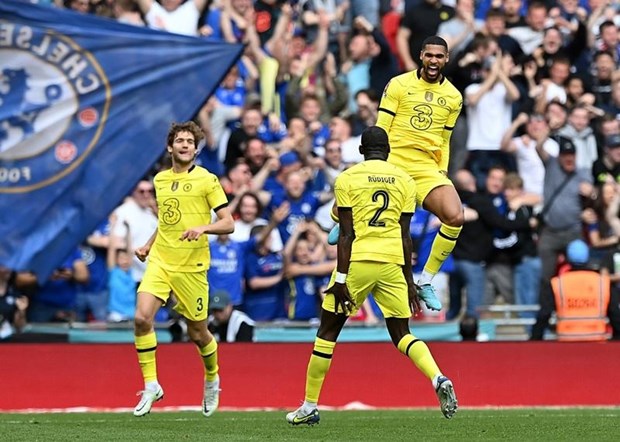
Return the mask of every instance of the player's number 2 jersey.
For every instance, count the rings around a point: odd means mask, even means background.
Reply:
[[[415,181],[399,168],[382,160],[368,160],[354,166],[340,174],[335,183],[335,192],[338,208],[351,208],[355,238],[352,246],[351,261],[368,261],[404,264],[401,231],[399,221],[402,213],[413,213],[415,209]]]

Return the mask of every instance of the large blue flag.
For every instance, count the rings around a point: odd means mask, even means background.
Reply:
[[[114,208],[165,151],[165,139],[171,122],[190,119],[213,92],[225,74],[241,55],[243,46],[220,43],[121,24],[112,20],[9,0],[1,0],[0,5],[0,264],[15,270],[31,270],[44,280],[76,245],[86,237]]]

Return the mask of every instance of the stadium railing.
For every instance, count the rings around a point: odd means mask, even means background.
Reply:
[[[21,334],[21,341],[28,340],[28,335],[40,337],[46,334],[53,334],[59,339],[65,337],[64,342],[81,343],[133,343],[133,322],[115,323],[88,323],[74,322],[72,323],[48,323],[28,324],[26,328]],[[257,323],[255,329],[255,342],[313,342],[315,338],[318,324],[312,324],[306,321],[283,321],[279,322]],[[416,322],[412,323],[411,328],[418,338],[429,341],[457,341],[461,340],[458,321],[434,322]],[[390,342],[390,337],[382,321],[377,325],[367,325],[362,322],[352,322],[343,329],[339,342]],[[496,340],[496,326],[493,319],[479,321],[479,331],[489,340]],[[170,322],[155,323],[155,329],[159,342],[164,343],[171,342],[171,335],[168,329]]]
[[[507,304],[484,305],[477,309],[481,318],[489,319],[493,321],[497,327],[496,340],[508,341],[514,341],[527,340],[529,337],[529,330],[536,320],[535,315],[541,307],[537,304],[519,305]],[[523,313],[531,313],[524,317]]]

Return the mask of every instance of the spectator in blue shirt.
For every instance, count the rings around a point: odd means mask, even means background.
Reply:
[[[287,243],[284,250],[285,275],[288,280],[290,289],[288,307],[288,317],[292,320],[318,320],[319,306],[321,301],[320,290],[323,280],[321,280],[332,272],[336,264],[335,260],[317,262],[312,259],[313,252],[311,244],[307,237],[314,224],[310,222],[303,221],[298,223]]]
[[[136,283],[132,275],[131,269],[132,265],[132,256],[128,250],[132,250],[128,235],[123,239],[114,235],[110,239],[107,256],[108,278],[108,289],[109,293],[108,304],[108,320],[111,322],[119,322],[133,320],[135,315],[136,293]]]
[[[224,39],[222,32],[221,25],[222,8],[212,5],[206,12],[203,18],[201,27],[199,29],[199,34],[209,41],[223,41]]]
[[[90,277],[88,283],[78,285],[77,305],[76,312],[78,321],[86,322],[90,319],[97,321],[105,321],[107,317],[108,299],[108,283],[107,252],[109,241],[110,226],[107,218],[88,236],[85,243],[80,247],[82,258],[88,267]]]
[[[130,267],[132,258],[126,249],[115,249],[116,261],[116,265],[110,269],[108,285],[110,294],[108,307],[109,311],[108,320],[111,322],[131,321],[135,315],[135,305],[136,301],[135,296],[136,287],[135,282],[131,276],[131,271]]]
[[[254,321],[269,321],[286,318],[284,299],[285,299],[285,285],[283,281],[283,259],[280,253],[271,251],[271,238],[267,234],[265,240],[248,253],[247,257],[245,274],[246,288],[244,299],[243,309]],[[259,234],[267,226],[254,226],[251,231],[251,237]]]
[[[330,137],[329,126],[320,120],[322,110],[320,100],[315,94],[307,93],[301,99],[299,110],[299,116],[306,122],[309,133],[312,139],[312,149],[315,153],[320,154],[322,153],[325,143]]]
[[[89,279],[88,265],[83,261],[80,249],[76,248],[62,262],[52,274],[47,281],[40,284],[33,298],[32,303],[28,311],[28,318],[30,322],[71,322],[76,318],[77,284],[86,284]]]
[[[226,106],[235,106],[239,108],[239,111],[245,105],[247,93],[242,79],[239,74],[239,67],[234,64],[228,72],[214,94],[219,103]]]
[[[264,190],[271,194],[271,198],[270,201],[274,203],[273,205],[279,205],[286,195],[285,184],[290,174],[299,171],[302,167],[302,162],[297,152],[292,151],[281,154],[279,158],[279,167],[277,172],[271,174],[266,180],[263,187]]]
[[[270,115],[264,118],[258,128],[258,137],[262,139],[265,143],[270,144],[275,144],[280,142],[288,136],[288,132],[285,124],[280,121],[276,116],[270,114]]]
[[[282,279],[283,266],[281,253],[272,251],[272,232],[275,228],[288,214],[288,207],[284,205],[274,211],[267,225],[256,225],[250,231],[250,238],[246,243],[245,251],[246,257],[244,274],[245,282],[245,291],[243,295],[242,309],[255,321],[267,321],[285,318],[284,301],[285,286]],[[214,283],[210,279],[210,284]]]
[[[243,302],[242,281],[245,270],[245,262],[248,251],[248,246],[255,246],[255,241],[237,241],[231,240],[228,234],[221,234],[209,242],[209,246],[211,257],[211,264],[208,271],[209,291],[212,294],[218,291],[225,291],[229,294],[232,305],[236,307],[240,306]]]
[[[435,215],[421,207],[417,207],[411,221],[410,230],[413,242],[413,252],[412,269],[416,281],[423,269],[424,265],[428,258],[434,240],[439,230],[441,223]],[[434,277],[434,286],[440,296],[447,302],[449,298],[449,274],[454,271],[454,262],[451,254],[443,263],[438,274]],[[429,317],[442,318],[444,313],[431,311],[422,306],[424,317]]]
[[[285,220],[279,224],[278,228],[283,242],[286,243],[298,223],[305,220],[313,219],[318,208],[323,204],[330,200],[332,196],[331,192],[320,193],[306,191],[306,183],[303,176],[300,172],[293,172],[287,176],[285,184],[285,195],[274,195],[271,200],[270,204],[270,208],[278,207],[285,202],[289,204],[289,213]]]

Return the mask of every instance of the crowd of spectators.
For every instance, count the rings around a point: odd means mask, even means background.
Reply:
[[[435,282],[449,305],[444,318],[478,317],[482,306],[496,303],[533,304],[550,295],[549,279],[555,274],[569,241],[583,237],[603,266],[620,248],[620,32],[619,0],[390,0],[68,0],[38,1],[127,23],[218,41],[245,43],[243,55],[196,117],[207,137],[197,161],[220,178],[236,217],[235,233],[211,238],[210,288],[228,293],[232,305],[256,321],[317,320],[321,296],[335,263],[335,249],[326,243],[326,232],[334,225],[328,213],[333,201],[333,182],[341,171],[361,160],[358,149],[361,130],[375,123],[382,90],[392,76],[418,67],[421,41],[433,33],[445,38],[451,50],[445,74],[463,94],[464,108],[452,136],[450,173],[466,207],[466,224],[452,256]],[[131,319],[136,281],[140,281],[141,265],[131,254],[153,232],[157,217],[152,185],[148,178],[139,182],[131,195],[99,227],[47,282],[21,276],[17,290],[30,290],[29,320],[96,320],[119,321]],[[416,255],[422,263],[439,224],[436,218],[418,207],[412,226]],[[370,299],[358,319],[375,324],[380,313]],[[158,168],[167,167],[164,146]]]

